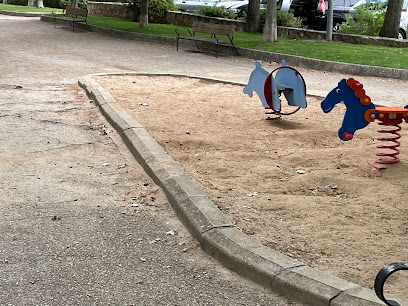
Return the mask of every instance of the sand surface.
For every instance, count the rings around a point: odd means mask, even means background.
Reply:
[[[257,96],[250,98],[242,92],[243,86],[233,85],[184,77],[160,76],[100,76],[96,80],[115,97],[122,107],[146,128],[155,139],[185,170],[209,196],[218,207],[239,229],[266,245],[313,267],[372,289],[376,274],[383,265],[393,262],[408,262],[408,206],[405,194],[408,176],[408,126],[402,122],[400,163],[379,171],[367,164],[375,159],[379,125],[374,122],[364,129],[357,131],[353,140],[346,142],[340,141],[337,134],[345,109],[344,105],[339,103],[329,115],[322,112],[319,99],[307,97],[308,107],[280,120],[268,120]],[[408,275],[402,271],[392,275],[385,289],[400,297],[408,298]]]

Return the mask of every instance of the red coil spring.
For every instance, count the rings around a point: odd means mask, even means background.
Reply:
[[[388,149],[394,152],[384,153],[378,153],[375,155],[382,157],[389,157],[393,159],[382,160],[384,159],[375,160],[377,164],[394,164],[399,162],[401,160],[396,156],[401,152],[398,148],[400,146],[400,142],[397,140],[401,138],[401,136],[398,132],[402,129],[400,125],[401,121],[399,120],[388,120],[386,121],[377,123],[380,125],[389,126],[395,127],[395,129],[379,130],[378,133],[388,133],[394,135],[387,138],[385,137],[377,138],[378,141],[383,141],[390,142],[390,144],[378,145],[377,148],[382,149]]]

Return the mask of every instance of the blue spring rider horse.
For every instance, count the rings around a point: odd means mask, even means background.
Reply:
[[[338,135],[341,140],[346,141],[351,140],[356,130],[366,127],[371,122],[364,121],[364,113],[370,109],[375,109],[375,105],[371,103],[371,99],[364,92],[363,85],[351,78],[347,79],[342,79],[338,84],[338,86],[331,90],[327,96],[321,101],[321,107],[324,113],[328,113],[333,109],[335,105],[343,101],[347,108],[343,120],[343,122],[338,131]]]
[[[270,73],[263,69],[258,61],[255,61],[255,68],[252,72],[247,85],[242,91],[250,97],[254,96],[253,95],[254,90],[262,102],[262,106],[266,109],[271,109],[273,114],[282,115],[287,115],[292,114],[302,108],[307,108],[306,93],[306,86],[303,78],[297,70],[291,67],[287,66],[284,60],[282,60],[282,66],[277,68]],[[290,106],[297,106],[296,110],[289,113],[285,113],[281,112],[281,103],[280,96],[283,93],[287,101]],[[275,77],[273,74],[276,72]]]
[[[392,134],[387,137],[383,136],[376,140],[386,142],[386,144],[377,146],[377,148],[391,150],[386,152],[375,154],[378,156],[392,158],[390,159],[378,159],[374,163],[383,164],[391,164],[398,163],[399,159],[397,156],[400,152],[398,148],[400,144],[399,140],[402,136],[398,133],[401,129],[400,123],[404,120],[408,123],[408,105],[404,107],[377,107],[371,102],[371,98],[366,94],[362,84],[352,78],[342,79],[335,88],[331,90],[327,96],[321,101],[321,107],[324,113],[329,113],[337,103],[343,102],[346,106],[346,111],[344,115],[343,121],[338,131],[338,136],[341,140],[346,141],[353,139],[354,133],[358,130],[363,128],[375,120],[379,120],[379,125],[389,127],[386,129],[382,129],[377,132],[382,133],[387,133]],[[369,163],[378,169],[382,168]]]

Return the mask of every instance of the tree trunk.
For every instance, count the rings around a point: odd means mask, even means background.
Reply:
[[[27,5],[30,6],[39,8],[43,8],[44,7],[43,2],[43,0],[28,0],[28,1]]]
[[[248,9],[247,21],[246,22],[245,28],[247,32],[255,33],[260,31],[260,1],[258,0],[249,0]]]
[[[148,0],[142,0],[141,3],[139,18],[139,27],[143,28],[147,28],[148,26]]]
[[[265,17],[265,24],[263,30],[263,34],[262,41],[267,42],[276,42],[277,40],[277,12],[276,1],[274,0],[267,0],[266,12]]]
[[[398,38],[400,20],[401,18],[401,13],[403,4],[403,0],[389,0],[388,2],[388,6],[382,28],[380,31],[379,36],[383,37]]]
[[[78,6],[78,1],[76,0],[71,0],[69,6],[75,8],[79,7]]]

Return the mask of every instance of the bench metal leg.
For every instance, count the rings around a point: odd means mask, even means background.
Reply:
[[[196,41],[194,39],[194,42],[198,50],[200,50],[200,49]]]
[[[85,21],[85,23],[87,26],[90,32],[92,32],[92,30],[89,24]]]
[[[240,55],[238,52],[238,51],[235,46],[233,42],[233,38],[232,38],[228,35],[229,40],[235,51],[238,56]]]
[[[238,51],[234,45],[235,44],[232,44],[235,51],[238,56],[240,55]]]
[[[69,24],[72,28],[74,33],[75,25],[75,21],[71,20],[70,22],[69,20]]]

